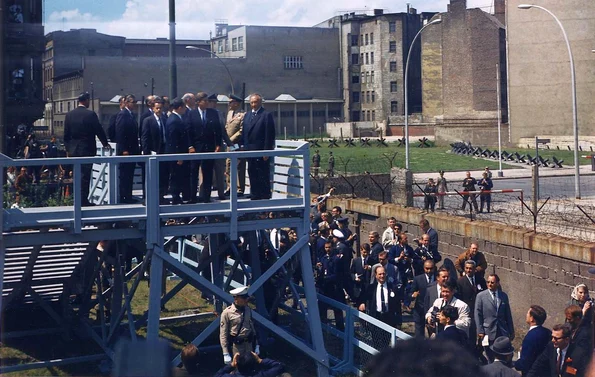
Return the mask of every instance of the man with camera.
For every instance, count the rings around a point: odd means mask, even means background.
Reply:
[[[454,323],[458,329],[462,330],[468,335],[469,328],[471,321],[469,314],[469,307],[462,301],[454,297],[454,294],[456,290],[456,284],[450,280],[447,279],[441,286],[441,297],[436,299],[428,310],[425,317],[426,318],[427,326],[434,331],[439,332],[444,330],[444,326],[440,325],[437,318],[438,312],[444,307],[448,305],[455,307],[457,309],[459,317]]]

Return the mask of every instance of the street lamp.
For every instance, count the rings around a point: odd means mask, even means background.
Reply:
[[[431,25],[440,23],[443,21],[439,18],[428,23],[421,28],[415,36],[413,40],[410,45],[406,61],[405,71],[404,86],[404,93],[405,99],[404,103],[405,109],[405,157],[405,167],[408,171],[410,167],[409,160],[409,133],[408,110],[408,71],[410,56],[415,42],[423,30]]]
[[[187,45],[189,46],[184,47],[187,49],[197,50],[206,52],[210,54],[219,60],[225,69],[227,73],[229,80],[231,89],[231,93],[234,94],[234,90],[233,79],[231,74],[227,66],[221,58],[215,53],[210,50],[205,49],[200,47]]]
[[[517,6],[520,9],[527,9],[536,8],[544,11],[554,18],[562,32],[567,46],[570,61],[571,79],[572,104],[573,116],[574,149],[575,179],[575,199],[581,199],[580,184],[580,169],[578,151],[579,151],[578,134],[577,102],[576,95],[576,83],[574,62],[570,44],[567,35],[563,26],[559,19],[550,11],[542,6],[530,4],[521,4]]]

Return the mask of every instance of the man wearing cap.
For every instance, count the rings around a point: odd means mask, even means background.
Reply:
[[[239,354],[250,353],[254,350],[258,355],[259,351],[259,347],[256,343],[256,334],[252,316],[251,308],[247,305],[249,300],[248,291],[248,287],[242,286],[232,290],[230,292],[234,299],[234,303],[224,309],[220,318],[220,342],[223,352],[224,362],[227,364],[231,363],[232,359],[231,355]],[[253,343],[257,346],[253,350]]]
[[[229,98],[230,98],[225,128],[227,134],[231,143],[229,146],[232,150],[238,149],[238,144],[242,143],[242,132],[245,113],[242,108],[243,100],[238,96],[234,94],[230,94]],[[237,171],[238,177],[237,184],[238,196],[243,196],[245,190],[246,172],[246,159],[238,159],[237,164]],[[231,160],[227,158],[226,165],[227,189],[224,195],[230,195]]]
[[[273,115],[262,107],[262,96],[255,93],[250,96],[250,101],[251,111],[245,115],[242,136],[244,149],[249,151],[260,150],[273,150],[275,147],[275,140],[276,130]],[[250,199],[255,200],[270,199],[272,195],[270,177],[271,159],[267,156],[248,159],[248,171],[250,179]]]
[[[352,293],[351,286],[351,280],[349,277],[349,270],[352,258],[353,258],[353,250],[345,243],[345,234],[339,229],[332,230],[333,240],[335,245],[334,250],[334,255],[336,255],[338,259],[338,275],[337,279],[339,292],[345,291],[350,294]]]
[[[191,111],[187,118],[186,130],[189,138],[190,146],[188,150],[191,153],[202,153],[217,152],[221,150],[222,140],[222,128],[219,115],[217,111],[208,107],[208,95],[204,92],[200,92],[196,94],[197,109]],[[193,160],[190,165],[190,192],[188,200],[192,203],[201,202],[210,203],[212,187],[214,160]],[[200,187],[200,194],[197,199],[199,168],[202,173],[202,183]]]
[[[69,112],[65,117],[64,130],[64,141],[68,157],[87,157],[96,155],[96,143],[95,136],[99,138],[104,148],[111,148],[109,144],[105,133],[95,112],[88,110],[90,102],[90,95],[87,93],[82,93],[78,98],[79,104],[77,108]],[[92,164],[83,164],[81,167],[81,202],[83,206],[87,206],[91,205],[88,199],[90,182],[92,169]]]
[[[505,336],[502,336],[495,339],[494,343],[489,348],[490,359],[493,359],[493,362],[487,365],[482,366],[481,369],[486,377],[520,377],[520,374],[512,369],[511,365],[514,349],[509,338]]]

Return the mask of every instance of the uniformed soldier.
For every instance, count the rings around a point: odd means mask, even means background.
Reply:
[[[223,352],[224,362],[227,364],[231,363],[232,359],[231,355],[249,353],[253,351],[257,354],[259,353],[259,346],[256,342],[256,334],[252,316],[251,308],[247,305],[249,299],[248,292],[248,287],[242,286],[229,292],[234,298],[234,303],[226,308],[222,313],[220,319],[220,342]]]
[[[243,98],[230,93],[229,97],[230,101],[228,106],[229,110],[227,116],[225,128],[232,144],[229,146],[232,151],[237,149],[239,144],[242,142],[242,132],[245,113],[242,108]],[[238,196],[243,196],[245,188],[246,174],[246,159],[239,159],[237,167],[238,177],[237,183],[238,185]],[[227,158],[226,166],[227,188],[225,194],[230,196],[230,170],[231,160]]]
[[[319,173],[321,158],[318,150],[316,150],[314,156],[313,154],[312,160],[313,174],[315,178],[317,178]]]
[[[332,152],[329,152],[328,167],[327,174],[329,177],[333,177],[334,176],[334,172],[335,160]]]

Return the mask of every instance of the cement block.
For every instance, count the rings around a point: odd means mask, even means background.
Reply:
[[[530,257],[531,251],[526,249],[521,249],[521,261],[522,259],[525,263],[526,262],[530,261]]]
[[[532,265],[532,274],[540,278],[547,279],[549,275],[548,273],[548,269],[546,267],[538,265]]]
[[[558,271],[554,269],[548,269],[548,279],[549,279],[555,282],[557,281],[557,275]]]

